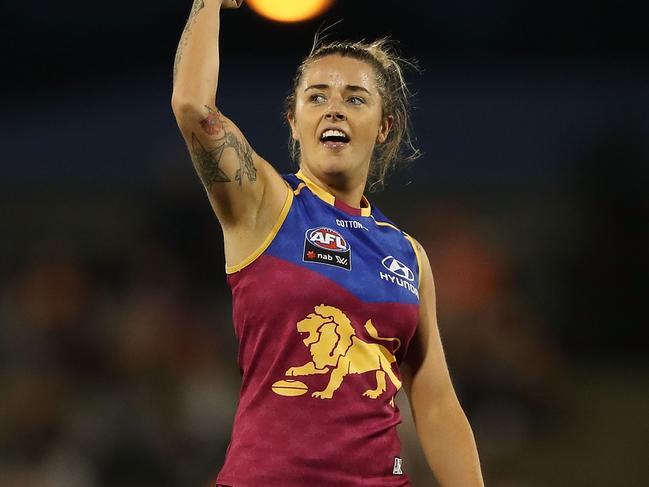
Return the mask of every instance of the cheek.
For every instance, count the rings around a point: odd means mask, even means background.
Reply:
[[[377,115],[372,115],[367,117],[363,122],[359,124],[359,127],[362,127],[363,139],[366,140],[368,145],[376,144],[380,131],[380,120]]]
[[[297,138],[303,135],[308,138],[309,135],[314,129],[315,120],[316,118],[313,113],[309,113],[309,110],[298,105],[296,108],[292,126],[293,137]]]

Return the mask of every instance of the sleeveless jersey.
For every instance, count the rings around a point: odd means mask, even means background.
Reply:
[[[233,301],[233,319],[238,345],[238,364],[243,377],[231,440],[216,484],[235,487],[313,487],[410,486],[403,469],[396,427],[402,420],[394,399],[402,384],[398,366],[416,329],[419,312],[419,260],[413,240],[391,223],[363,197],[362,208],[353,208],[340,201],[300,173],[283,177],[291,188],[277,223],[260,248],[240,265],[226,268]]]

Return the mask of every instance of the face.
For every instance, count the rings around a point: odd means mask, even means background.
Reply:
[[[386,139],[392,122],[389,117],[383,117],[381,97],[377,87],[375,71],[371,65],[353,58],[331,55],[312,61],[304,71],[296,93],[296,103],[294,116],[289,116],[292,137],[300,143],[301,167],[317,177],[327,180],[333,180],[342,178],[355,180],[366,179],[372,154],[376,143],[383,143]]]

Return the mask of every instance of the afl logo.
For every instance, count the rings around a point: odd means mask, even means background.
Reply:
[[[318,228],[307,231],[307,240],[316,246],[322,249],[337,252],[346,252],[350,250],[350,246],[340,233],[326,227],[320,227]]]
[[[387,256],[382,260],[382,264],[387,270],[396,275],[409,281],[414,281],[415,277],[413,271],[404,264],[392,256]]]

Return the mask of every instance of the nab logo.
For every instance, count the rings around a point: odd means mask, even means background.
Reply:
[[[382,261],[382,265],[388,270],[392,273],[396,275],[409,281],[414,281],[414,273],[404,264],[392,256],[386,256]]]
[[[303,258],[303,262],[323,264],[341,268],[347,270],[351,270],[351,246],[339,232],[326,227],[318,227],[306,231]]]
[[[307,231],[307,239],[316,246],[322,249],[338,252],[344,252],[349,251],[350,247],[346,240],[337,232],[331,229],[324,227],[321,227]]]

